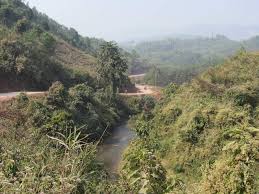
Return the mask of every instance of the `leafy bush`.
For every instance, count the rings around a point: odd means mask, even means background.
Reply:
[[[147,112],[152,111],[150,110],[154,109],[156,102],[156,101],[153,97],[149,96],[144,96],[140,101],[140,105],[142,110],[143,109]]]
[[[52,85],[49,89],[48,94],[46,98],[46,104],[50,106],[54,109],[60,108],[64,108],[68,97],[68,95],[67,91],[61,82],[56,82],[52,84]]]
[[[177,119],[182,113],[182,110],[179,108],[174,108],[170,110],[167,114],[165,118],[163,118],[163,119],[166,125],[167,124],[174,123]]]
[[[143,138],[147,138],[149,135],[150,126],[148,122],[145,122],[141,120],[137,120],[135,124],[135,129],[134,129],[139,137]]]
[[[45,34],[44,32],[41,36],[41,39],[43,43],[43,44],[46,48],[47,49],[50,51],[54,51],[55,47],[56,39],[55,41],[54,37],[50,35],[51,34],[45,32]]]
[[[124,163],[122,168],[122,172],[124,179],[128,181],[131,186],[133,191],[137,193],[154,193],[161,194],[166,192],[169,186],[169,182],[167,182],[165,169],[163,167],[152,151],[150,151],[144,143],[140,141],[136,141],[133,147],[132,145],[133,150],[129,150],[125,153],[124,158]]]
[[[179,87],[180,86],[178,86],[175,84],[171,83],[167,85],[163,90],[163,96],[165,96],[165,98],[169,98],[170,96],[176,92]]]
[[[192,119],[188,125],[188,130],[182,132],[181,135],[182,139],[187,142],[194,144],[196,144],[198,142],[199,136],[203,131],[205,127],[208,123],[207,119],[206,119],[201,115],[198,114]]]
[[[27,31],[30,27],[30,25],[27,19],[23,18],[23,19],[17,21],[17,23],[15,27],[16,28],[16,32],[21,33],[23,33]]]
[[[54,111],[49,121],[42,127],[43,129],[45,134],[55,135],[58,133],[66,134],[74,128],[74,122],[72,119],[72,115],[65,111]]]
[[[177,173],[183,173],[185,171],[183,165],[179,164],[176,164],[174,168],[174,171]]]

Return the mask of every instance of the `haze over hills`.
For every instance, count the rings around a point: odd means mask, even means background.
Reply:
[[[135,37],[130,38],[127,40],[119,41],[119,44],[124,45],[131,43],[135,43],[135,44],[146,41],[156,41],[166,39],[172,39],[176,38],[183,39],[191,39],[195,38],[204,37],[212,38],[216,36],[218,34],[223,35],[227,37],[232,40],[240,41],[251,38],[251,37],[259,35],[259,25],[234,25],[236,24],[223,25],[217,24],[219,25],[207,24],[200,24],[198,25],[191,25],[184,27],[172,30],[167,31],[159,32],[155,34],[150,33],[152,34],[139,35],[135,34]]]
[[[249,0],[248,2],[244,0],[219,0],[215,1],[199,0],[194,1],[184,0],[164,0],[160,1],[152,0],[130,0],[123,1],[111,0],[107,1],[99,0],[92,1],[76,0],[75,3],[69,2],[64,4],[62,0],[28,0],[31,7],[35,6],[39,9],[65,26],[72,27],[78,30],[82,35],[86,36],[103,38],[106,40],[114,40],[120,42],[136,40],[144,40],[169,36],[176,34],[180,34],[210,36],[213,34],[222,34],[227,36],[231,39],[243,39],[259,34],[257,17],[259,18],[257,7],[259,6],[257,0]]]
[[[233,55],[242,48],[244,48],[248,51],[259,51],[259,36],[257,36],[241,41],[232,40],[225,36],[221,35],[215,35],[210,37],[196,36],[180,36],[177,38],[169,38],[151,41],[135,42],[131,42],[120,44],[125,50],[137,52],[143,59],[148,60],[151,68],[146,76],[146,83],[153,84],[156,76],[157,84],[162,85],[166,85],[171,82],[180,83],[190,80],[196,75],[207,68],[218,64],[228,57]],[[155,66],[160,69],[156,70],[152,66]]]
[[[206,24],[208,25],[201,25],[191,26],[187,28],[186,27],[183,31],[193,35],[198,35],[208,37],[212,37],[218,34],[220,34],[224,35],[230,39],[235,40],[239,40],[237,41],[248,39],[254,36],[255,36],[259,35],[259,25],[237,25],[233,24],[223,25],[210,25]]]

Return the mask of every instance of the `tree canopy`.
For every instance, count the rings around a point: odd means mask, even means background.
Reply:
[[[108,42],[103,45],[102,45],[98,54],[98,65],[97,70],[99,78],[100,81],[103,85],[108,84],[111,88],[110,92],[114,95],[116,94],[119,88],[123,86],[126,82],[127,78],[127,76],[126,72],[128,68],[126,60],[123,58],[120,52],[118,47],[115,43],[111,42]]]

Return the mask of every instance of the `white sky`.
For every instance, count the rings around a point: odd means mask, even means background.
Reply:
[[[231,25],[248,26],[252,26],[259,25],[259,0],[28,0],[31,7],[34,6],[40,11],[45,13],[60,23],[78,30],[82,35],[103,38],[107,40],[114,40],[121,41],[145,37],[160,36],[176,33],[189,34],[188,29],[192,29],[199,25],[220,25],[227,26]]]

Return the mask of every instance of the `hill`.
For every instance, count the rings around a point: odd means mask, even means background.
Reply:
[[[141,159],[144,153],[154,155],[161,160],[164,168],[167,172],[167,176],[172,179],[174,184],[172,193],[256,193],[259,188],[259,158],[258,141],[259,131],[259,54],[249,54],[243,51],[237,55],[227,60],[224,64],[210,69],[196,78],[189,84],[178,86],[172,84],[165,88],[163,100],[157,104],[154,111],[141,113],[135,124],[135,129],[139,137],[130,147],[125,155],[125,164],[123,168],[125,173],[129,174],[143,170],[139,165],[143,163]],[[136,173],[128,180],[133,181],[143,178],[141,173]],[[148,188],[162,187],[156,185],[151,181]]]
[[[258,37],[254,37],[250,39],[243,41],[237,41],[231,40],[226,37],[221,35],[218,35],[212,38],[200,37],[189,38],[185,39],[175,38],[170,38],[163,40],[151,41],[147,41],[134,44],[122,45],[124,49],[132,50],[136,50],[142,58],[147,59],[152,66],[154,65],[161,70],[158,75],[158,84],[165,85],[171,82],[180,83],[190,81],[193,77],[209,67],[213,66],[220,63],[229,56],[233,56],[239,49],[243,47],[249,51],[255,51],[259,49]],[[147,83],[154,84],[154,73],[151,69],[148,75],[147,73],[146,80]]]
[[[127,72],[128,65],[122,50],[114,43],[80,36],[74,29],[69,29],[60,25],[46,16],[27,6],[20,0],[0,0],[0,92],[22,90],[38,90],[49,91],[44,95],[27,95],[23,93],[13,99],[1,102],[0,115],[0,193],[109,193],[113,192],[120,193],[121,185],[115,186],[108,178],[107,173],[103,167],[96,159],[97,147],[104,134],[111,129],[131,112],[130,108],[124,103],[118,94],[119,90],[129,83]]]
[[[71,69],[75,69],[79,71],[84,71],[82,72],[88,73],[93,76],[95,76],[96,72],[96,67],[97,61],[96,57],[93,56],[75,47],[64,41],[60,40],[56,43],[56,45],[55,56],[58,62],[66,67]]]
[[[32,90],[45,90],[50,86],[52,82],[59,80],[68,85],[88,80],[95,76],[97,59],[96,58],[100,45],[105,43],[105,41],[93,38],[83,37],[74,29],[63,26],[54,21],[44,14],[40,13],[34,8],[32,9],[19,0],[0,0],[0,41],[1,45],[0,54],[0,72],[1,76],[0,81],[1,91]]]

